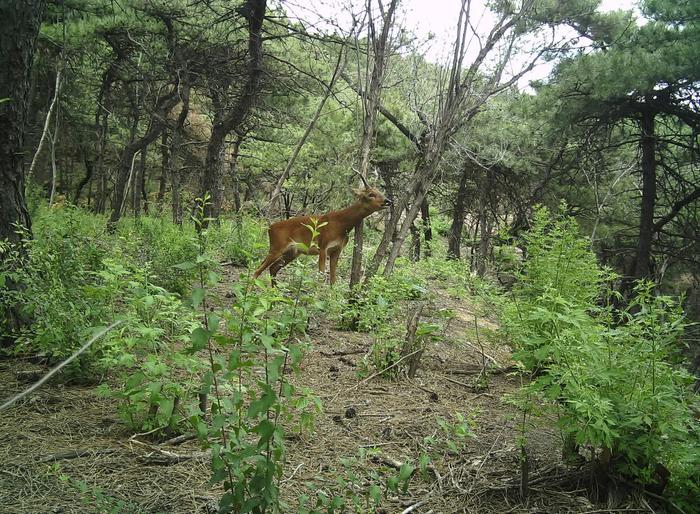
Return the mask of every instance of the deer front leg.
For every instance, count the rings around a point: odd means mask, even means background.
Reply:
[[[326,248],[321,248],[319,251],[319,272],[324,275],[325,275],[326,265],[326,255],[327,253]]]
[[[332,286],[336,281],[336,273],[337,265],[341,252],[341,248],[336,248],[329,254],[330,260],[330,282]]]

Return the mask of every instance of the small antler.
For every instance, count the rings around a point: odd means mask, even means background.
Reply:
[[[364,184],[365,188],[369,188],[370,187],[365,178],[359,171],[353,168],[352,168],[355,173],[360,177]]]

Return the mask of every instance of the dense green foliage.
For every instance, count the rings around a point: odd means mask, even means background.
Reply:
[[[525,388],[526,398],[543,403],[556,411],[563,437],[586,449],[586,458],[601,461],[608,471],[629,476],[644,484],[653,484],[662,479],[658,475],[659,465],[670,472],[671,487],[678,502],[690,508],[698,494],[698,426],[690,408],[698,401],[691,388],[693,379],[684,369],[677,367],[685,324],[683,313],[676,301],[669,297],[653,295],[653,284],[643,282],[638,285],[634,301],[622,311],[604,304],[611,292],[605,285],[611,274],[599,268],[586,238],[581,237],[574,221],[566,217],[550,221],[548,210],[540,209],[535,217],[533,230],[526,235],[528,257],[523,267],[523,275],[503,311],[504,328],[516,347],[514,357],[525,370],[532,373],[533,379]]]

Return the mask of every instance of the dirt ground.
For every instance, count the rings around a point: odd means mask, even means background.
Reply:
[[[521,459],[518,444],[520,421],[517,411],[502,399],[520,386],[518,377],[505,372],[489,374],[486,389],[475,388],[475,378],[484,361],[479,342],[491,368],[507,369],[510,364],[509,349],[493,336],[496,322],[468,303],[443,294],[439,297],[441,305],[453,309],[455,315],[443,337],[424,356],[416,378],[391,381],[380,378],[360,381],[356,368],[373,341],[371,334],[342,332],[317,319],[311,331],[312,349],[303,361],[300,373],[291,378],[295,385],[309,387],[322,399],[324,412],[317,417],[313,434],[288,435],[285,474],[280,486],[289,512],[294,512],[295,499],[312,484],[330,494],[338,494],[337,477],[348,472],[396,472],[392,467],[407,460],[415,463],[426,450],[425,438],[431,436],[439,442],[445,439],[437,418],[455,422],[455,413],[462,413],[472,421],[473,437],[468,438],[458,453],[435,455],[426,474],[415,473],[406,494],[389,496],[380,512],[398,513],[517,512],[599,512],[587,497],[585,488],[560,484],[558,478],[570,474],[560,463],[561,443],[551,421],[528,426],[530,495],[522,501],[518,491]],[[143,461],[153,449],[133,436],[117,416],[115,401],[97,396],[94,386],[64,385],[54,380],[0,417],[0,513],[148,512],[179,513],[215,512],[220,490],[209,485],[209,462],[206,456],[164,466]],[[3,398],[22,390],[32,381],[17,372],[42,371],[46,369],[25,359],[0,360],[0,380]],[[195,454],[201,450],[193,440],[168,449],[179,454]],[[377,455],[364,461],[357,461],[361,448]],[[476,341],[475,314],[481,336]]]

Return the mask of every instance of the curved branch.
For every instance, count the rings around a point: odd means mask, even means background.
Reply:
[[[673,220],[682,208],[700,198],[700,188],[696,188],[692,193],[675,203],[673,205],[670,211],[653,225],[653,231],[658,232],[668,223]]]

